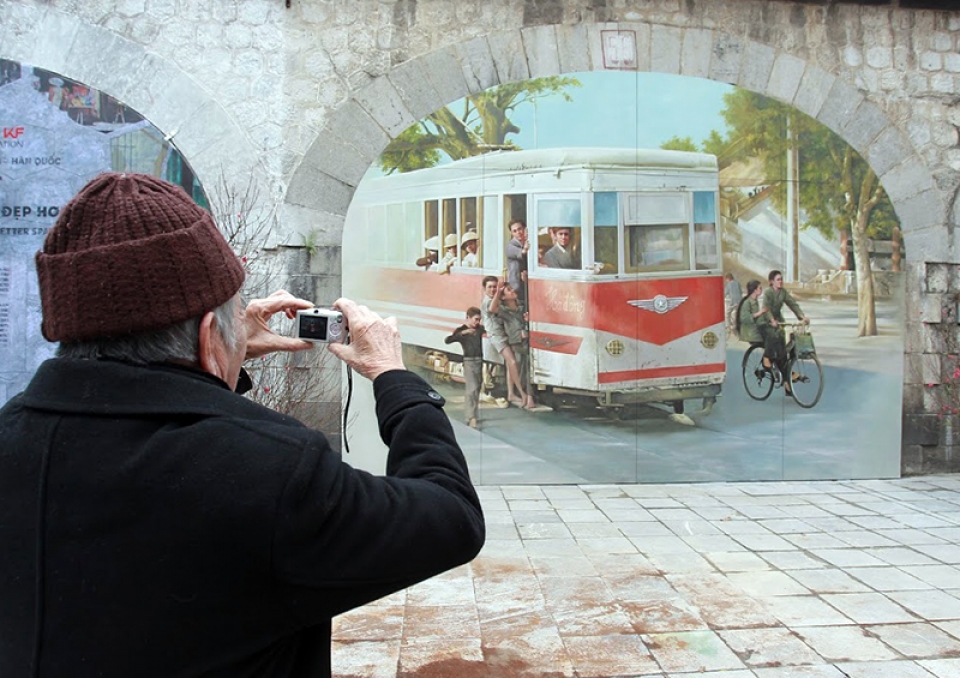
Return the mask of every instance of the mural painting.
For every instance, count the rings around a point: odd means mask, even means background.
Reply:
[[[203,194],[189,167],[164,135],[135,111],[103,93],[55,73],[0,58],[0,246],[0,405],[23,389],[38,365],[56,349],[40,335],[40,304],[33,259],[63,205],[90,179],[104,171],[133,171],[154,174],[184,187],[198,202],[205,205]]]
[[[892,477],[899,474],[902,373],[902,239],[891,203],[870,167],[840,137],[794,109],[736,87],[695,78],[644,73],[592,72],[529,80],[495,87],[436,111],[402,133],[387,148],[358,188],[344,230],[344,293],[399,321],[407,364],[437,385],[478,483],[664,482]],[[354,450],[376,445],[375,427],[361,415],[346,430]],[[382,453],[352,461],[380,471]],[[369,389],[359,388],[356,398],[370,401]]]

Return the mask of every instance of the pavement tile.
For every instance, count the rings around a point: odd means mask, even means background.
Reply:
[[[625,509],[604,509],[603,512],[611,521],[620,524],[630,522],[646,522],[655,520],[651,514],[646,510],[638,507]]]
[[[552,510],[520,510],[510,511],[516,524],[542,523],[557,522],[562,522],[559,512]]]
[[[945,631],[954,637],[960,640],[960,620],[952,620],[950,621],[943,621],[935,622],[935,625],[939,628]]]
[[[849,661],[853,662],[870,661],[881,661],[897,659],[897,654],[875,638],[866,635],[863,629],[857,626],[824,626],[820,627],[798,627],[793,629],[806,644],[826,659],[833,662]]]
[[[609,522],[587,522],[575,523],[567,523],[564,525],[576,540],[595,538],[621,538],[624,536],[616,524]]]
[[[634,675],[657,672],[659,667],[639,636],[631,635],[601,635],[599,636],[563,637],[563,641],[578,678],[604,678],[609,676]]]
[[[753,675],[757,678],[849,678],[833,665],[820,664],[813,666],[798,666],[767,668],[756,668]]]
[[[331,649],[336,675],[340,678],[395,678],[397,674],[401,643],[398,635],[395,640],[358,641],[345,641],[333,640]]]
[[[759,600],[766,610],[782,623],[791,628],[799,626],[832,626],[848,624],[853,624],[852,620],[816,596],[778,596],[766,598]]]
[[[521,537],[518,532],[518,527],[511,522],[510,524],[486,524],[486,536],[487,540],[517,540]]]
[[[681,574],[679,575],[668,575],[667,579],[674,587],[689,603],[698,608],[703,619],[713,628],[743,628],[755,626],[772,626],[776,624],[775,618],[758,602],[750,598],[723,576],[718,574]]]
[[[916,662],[903,660],[903,661],[870,662],[856,663],[841,663],[837,665],[849,678],[933,678],[932,674]]]
[[[641,538],[656,536],[672,536],[673,534],[666,526],[658,522],[623,522],[617,524],[620,530],[625,536]]]
[[[668,672],[706,672],[724,669],[743,669],[744,664],[723,642],[713,631],[688,631],[659,634],[647,634],[640,636],[648,648],[662,668]]]
[[[484,664],[484,654],[479,637],[460,638],[452,637],[430,637],[405,641],[400,647],[399,668],[398,675],[454,675],[467,672],[469,666]]]
[[[907,622],[916,621],[917,617],[911,614],[882,594],[876,593],[852,593],[848,594],[825,594],[821,596],[826,602],[835,607],[855,622],[859,624],[873,624]],[[932,592],[924,591],[922,595],[928,595]]]
[[[931,590],[933,591],[891,591],[886,594],[908,610],[921,618],[933,621],[951,620],[960,619],[960,599],[943,591]]]
[[[508,508],[514,513],[537,512],[541,511],[548,512],[554,509],[547,499],[543,498],[538,500],[522,499],[507,499]]]
[[[644,600],[620,601],[619,607],[630,622],[635,632],[644,634],[699,630],[706,630],[708,626],[696,608],[679,595],[674,593]]]
[[[850,546],[861,548],[888,547],[895,547],[901,544],[901,542],[879,533],[860,530],[847,530],[843,531],[831,532],[839,540]]]
[[[879,530],[876,534],[884,537],[895,543],[914,547],[922,545],[945,544],[944,540],[927,533],[923,531],[909,528]]]
[[[842,593],[865,592],[869,591],[868,587],[842,570],[834,568],[826,568],[824,569],[798,570],[789,572],[791,576],[814,593]],[[852,568],[851,572],[857,570]]]
[[[544,539],[533,539],[524,541],[524,548],[526,552],[530,557],[539,556],[551,556],[584,555],[580,549],[577,542],[571,539],[553,538],[546,538]]]
[[[333,619],[333,634],[339,639],[345,641],[374,640],[387,640],[400,638],[403,630],[405,609],[403,605],[378,606],[368,605],[347,612]]]
[[[677,536],[645,536],[643,537],[630,535],[630,538],[640,552],[648,556],[654,553],[686,553],[690,554],[694,553],[693,549],[685,542]]]
[[[937,678],[960,678],[960,659],[956,658],[946,658],[948,659],[926,660],[922,660],[917,662]]]
[[[886,563],[899,566],[910,565],[921,565],[936,564],[936,561],[922,554],[911,548],[905,547],[886,547],[882,548],[871,548],[865,549],[865,552],[878,558]]]
[[[794,518],[783,518],[785,519],[762,520],[760,521],[763,526],[775,534],[804,533],[808,533],[814,531],[809,524],[801,520]]]
[[[515,521],[513,515],[507,510],[488,510],[484,507],[484,516],[485,522],[488,526],[492,524],[515,525]]]
[[[868,626],[867,630],[873,633],[885,643],[907,657],[914,658],[935,658],[941,656],[960,656],[960,641],[929,623],[911,623],[909,624],[899,624]]]
[[[813,558],[805,553],[794,550],[788,551],[778,551],[764,552],[758,555],[775,567],[784,570],[815,569],[820,569],[824,567],[825,563],[821,560]]]
[[[569,510],[564,509],[556,511],[564,523],[610,523],[609,519],[605,513],[598,509],[578,510]]]
[[[875,516],[851,516],[846,518],[851,522],[865,529],[871,530],[888,529],[897,529],[903,525],[896,520],[880,515]]]
[[[745,664],[751,667],[772,667],[789,665],[818,664],[822,663],[823,659],[788,630],[781,627],[767,628],[743,629],[719,631],[720,636]]]
[[[711,561],[716,568],[722,572],[751,572],[756,571],[769,570],[771,566],[766,560],[748,551],[730,552],[723,551],[719,552],[709,551],[703,554],[707,559]]]
[[[803,532],[805,533],[787,534],[783,537],[796,547],[807,550],[818,549],[840,549],[848,547],[850,545],[833,535],[820,532]]]
[[[674,534],[684,538],[698,536],[723,536],[723,532],[712,522],[701,518],[698,516],[692,519],[678,520],[662,520],[663,524]]]
[[[594,565],[599,573],[604,576],[611,573],[626,572],[636,576],[661,574],[660,570],[644,556],[638,553],[591,553],[584,554]]]
[[[792,596],[808,594],[809,590],[785,573],[777,571],[755,571],[753,572],[736,572],[727,574],[728,580],[750,595],[756,598],[764,598],[774,596]]]
[[[920,544],[913,546],[916,550],[927,555],[936,560],[948,564],[960,564],[960,546],[953,544]]]
[[[563,538],[572,536],[568,527],[562,523],[519,523],[516,527],[521,538],[525,540],[530,539]]]
[[[685,536],[681,535],[681,538],[694,549],[699,552],[746,552],[747,549],[741,544],[732,538],[725,535],[702,535]]]
[[[463,574],[462,576],[452,577],[441,575],[419,583],[407,589],[407,605],[463,606],[464,605],[475,605],[474,585],[469,575]]]
[[[859,567],[849,569],[850,574],[870,587],[878,591],[921,590],[934,588],[932,585],[914,577],[892,566],[884,567]]]
[[[525,558],[526,554],[522,541],[518,537],[507,539],[487,539],[481,551],[481,556],[491,558]]]
[[[742,534],[734,535],[734,538],[747,549],[757,551],[776,551],[789,550],[792,546],[791,542],[784,538],[771,533],[769,534]],[[787,535],[789,537],[794,535]]]
[[[613,537],[609,538],[578,538],[576,541],[583,553],[601,553],[606,554],[623,553],[625,554],[636,553],[638,549],[634,542],[625,537]]]
[[[412,638],[441,637],[466,638],[480,638],[480,629],[476,606],[432,606],[408,605],[405,612],[403,628],[403,639]]]
[[[651,553],[648,558],[660,571],[676,573],[707,573],[715,571],[713,565],[706,559],[695,553],[678,553],[668,552],[666,553]]]
[[[883,561],[858,549],[848,548],[838,549],[814,549],[810,552],[817,557],[837,567],[844,568],[876,566],[880,566],[884,565]]]
[[[530,563],[535,573],[539,576],[593,576],[598,574],[598,570],[594,563],[587,556],[567,556],[563,557],[530,557]]]

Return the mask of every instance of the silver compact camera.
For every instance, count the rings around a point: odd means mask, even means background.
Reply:
[[[343,342],[347,334],[346,320],[342,312],[332,309],[312,308],[297,311],[297,338],[307,341],[316,342]]]

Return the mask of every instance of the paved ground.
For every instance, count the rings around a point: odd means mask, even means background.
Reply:
[[[960,474],[895,480],[654,485],[517,486],[480,487],[487,517],[488,541],[475,562],[336,619],[333,656],[334,674],[341,677],[508,678],[523,676],[608,676],[748,678],[959,678],[960,669]]]

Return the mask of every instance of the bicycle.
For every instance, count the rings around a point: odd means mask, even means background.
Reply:
[[[791,396],[803,408],[812,408],[820,401],[824,387],[823,370],[814,348],[812,338],[806,325],[799,323],[788,325],[791,329],[790,341],[785,345],[790,366]],[[742,367],[743,382],[748,395],[754,400],[763,401],[769,397],[775,387],[782,387],[784,377],[775,363],[766,368],[762,362],[764,351],[763,344],[751,343],[743,358]]]

